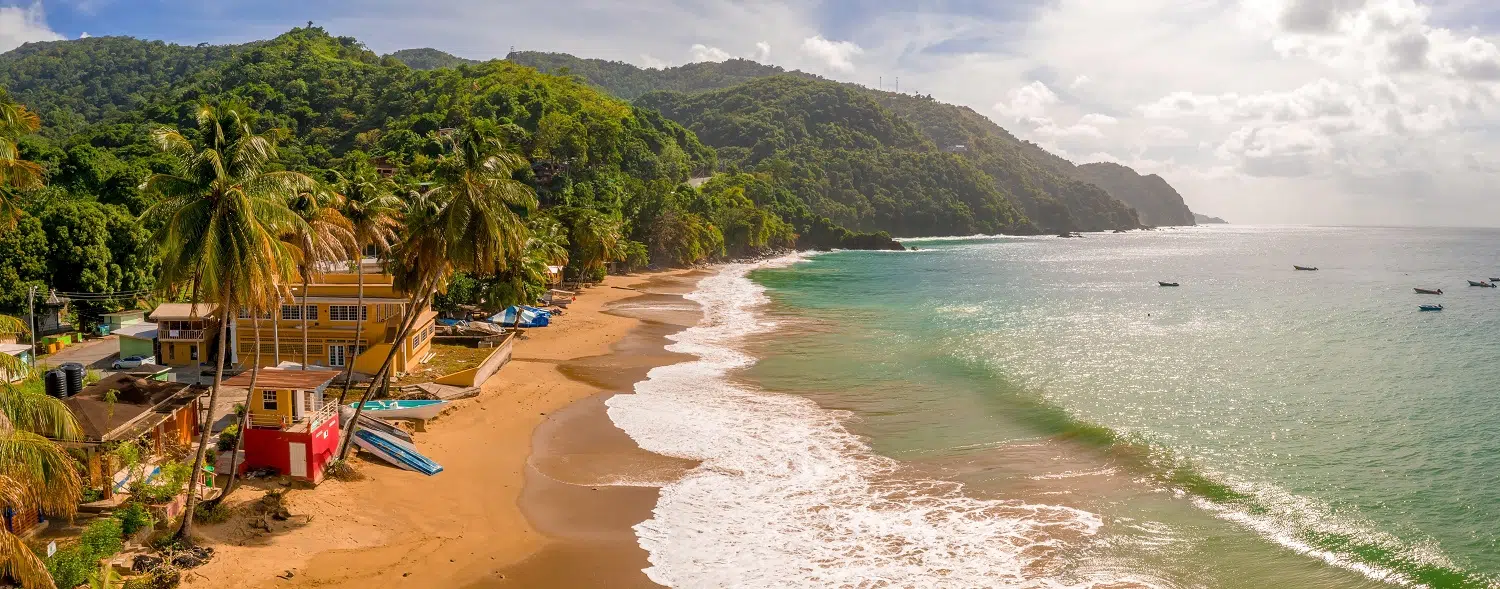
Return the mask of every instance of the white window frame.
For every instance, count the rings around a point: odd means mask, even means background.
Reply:
[[[281,320],[299,320],[302,318],[301,307],[294,305],[289,305],[283,304],[281,308]]]
[[[262,390],[262,407],[268,411],[278,411],[278,396],[276,391],[272,390]]]
[[[347,348],[345,344],[329,344],[327,347],[329,367],[341,367],[346,366],[347,360]],[[337,349],[337,354],[334,353]]]

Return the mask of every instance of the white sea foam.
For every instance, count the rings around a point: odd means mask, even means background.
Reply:
[[[794,256],[756,264],[730,266],[703,281],[689,298],[704,305],[702,323],[674,336],[670,350],[695,355],[699,360],[653,369],[632,395],[617,395],[607,402],[611,419],[648,451],[703,461],[685,477],[664,487],[652,518],[635,527],[641,546],[649,552],[648,577],[662,585],[679,587],[1088,587],[1097,583],[1085,578],[1067,583],[1041,578],[1058,549],[1091,538],[1103,524],[1098,516],[1073,508],[966,497],[957,484],[903,477],[897,462],[877,455],[842,425],[843,414],[823,409],[803,398],[760,391],[732,382],[726,375],[755,361],[733,347],[746,336],[773,328],[754,311],[768,299],[745,275],[754,268],[790,264],[801,258]]]

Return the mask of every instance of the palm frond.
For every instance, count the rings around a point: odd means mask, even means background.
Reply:
[[[0,578],[10,578],[18,581],[23,589],[57,589],[53,580],[43,561],[32,551],[20,537],[0,528]]]

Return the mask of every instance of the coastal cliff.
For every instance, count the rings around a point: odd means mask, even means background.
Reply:
[[[1187,226],[1196,224],[1193,212],[1188,208],[1180,194],[1162,178],[1154,174],[1141,175],[1131,168],[1116,163],[1102,162],[1076,166],[1076,177],[1102,188],[1112,196],[1135,209],[1142,224],[1150,226]]]

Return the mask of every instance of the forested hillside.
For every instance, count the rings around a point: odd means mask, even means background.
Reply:
[[[21,211],[12,229],[0,234],[0,312],[16,312],[29,285],[46,286],[74,292],[113,293],[151,290],[157,260],[148,225],[139,216],[156,201],[140,188],[147,175],[174,170],[173,159],[151,139],[153,130],[175,127],[190,142],[203,142],[198,116],[204,104],[241,113],[253,131],[277,138],[278,151],[269,168],[302,172],[334,190],[344,178],[368,176],[377,166],[391,173],[392,186],[410,203],[438,178],[441,159],[451,152],[455,134],[484,136],[524,163],[512,176],[535,193],[540,209],[517,211],[567,253],[568,275],[596,275],[614,261],[629,267],[690,264],[730,255],[754,255],[791,247],[875,247],[891,245],[887,236],[854,234],[816,214],[784,191],[764,188],[768,174],[740,177],[734,186],[718,182],[711,191],[691,189],[686,180],[717,168],[717,154],[680,125],[574,80],[503,61],[423,72],[366,50],[356,39],[331,37],[320,28],[299,28],[270,41],[231,47],[181,47],[121,38],[30,44],[0,58],[18,91],[10,99],[41,111],[41,133],[18,138],[21,158],[41,165],[47,186],[13,192],[6,199]],[[538,277],[510,275],[461,277],[495,302],[518,295],[514,286]],[[130,301],[76,305],[74,310],[88,316]],[[66,74],[75,71],[94,71],[92,80]]]
[[[1032,143],[1018,139],[986,117],[968,108],[939,102],[928,97],[880,91],[850,84],[845,85],[872,97],[891,112],[908,121],[940,148],[964,147],[959,153],[993,178],[998,189],[1011,197],[1037,227],[1047,231],[1098,230],[1135,227],[1140,224],[1129,204],[1103,187],[1093,185],[1071,162],[1050,153]],[[722,89],[762,77],[785,75],[821,80],[818,76],[739,59],[716,63],[698,63],[663,69],[642,69],[627,63],[581,58],[559,53],[513,52],[506,59],[540,69],[580,77],[622,98],[633,99],[654,90],[693,93]]]
[[[766,171],[809,205],[815,213],[852,228],[915,236],[1032,231],[1030,224],[988,177],[957,155],[942,152],[907,121],[893,115],[867,95],[843,84],[791,76],[774,76],[720,90],[696,94],[654,93],[641,96],[636,102],[688,127],[704,142],[716,148],[722,162],[732,168]]]
[[[1137,212],[1143,224],[1151,226],[1182,226],[1195,225],[1194,216],[1175,189],[1156,174],[1142,176],[1129,167],[1114,163],[1092,163],[1077,167],[1078,174],[1092,183],[1104,188],[1114,196],[1132,206]]]
[[[480,63],[479,61],[458,57],[433,48],[403,49],[392,53],[388,56],[393,58],[416,70],[429,70],[448,67],[455,67]]]

